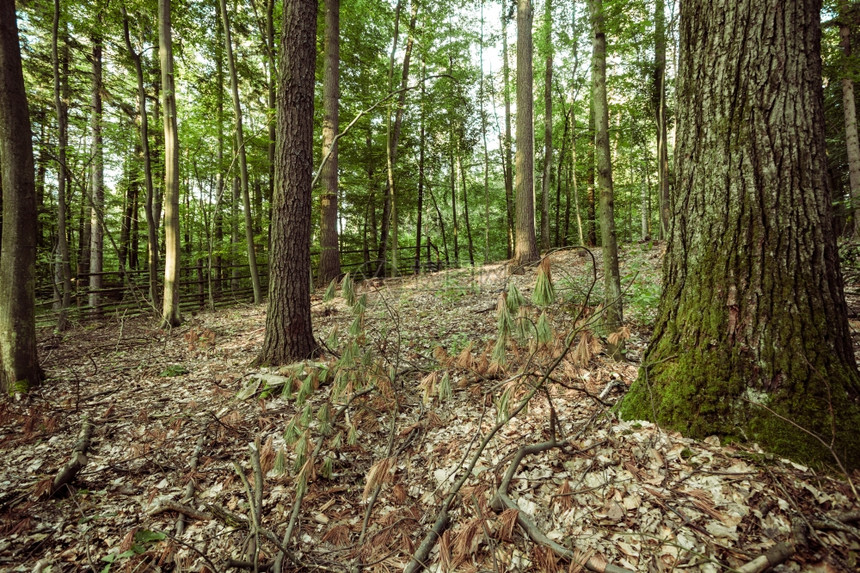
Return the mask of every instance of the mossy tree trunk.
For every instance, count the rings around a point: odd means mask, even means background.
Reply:
[[[285,0],[281,37],[291,39],[281,43],[277,105],[276,182],[272,208],[270,272],[265,338],[257,363],[275,365],[284,364],[311,357],[317,349],[312,330],[310,306],[310,278],[311,197],[314,102],[314,75],[316,55],[317,0]]]
[[[649,418],[698,438],[710,435],[745,436],[778,453],[807,461],[833,462],[828,450],[808,432],[818,434],[849,466],[860,464],[860,382],[853,354],[828,198],[822,103],[819,17],[820,0],[788,0],[781,2],[687,0],[681,7],[681,58],[678,95],[677,184],[671,203],[673,214],[664,269],[664,292],[654,333],[640,376],[619,409],[625,418]]]

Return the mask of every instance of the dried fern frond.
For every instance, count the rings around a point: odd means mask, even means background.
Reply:
[[[503,511],[499,517],[500,526],[498,530],[499,538],[501,541],[508,542],[513,540],[513,532],[517,522],[519,510],[515,508],[510,508]]]
[[[616,346],[624,341],[628,340],[630,337],[630,331],[627,326],[623,326],[618,330],[610,334],[607,338],[607,342],[612,345]]]
[[[572,492],[570,485],[569,480],[565,479],[558,489],[555,496],[554,501],[559,508],[563,511],[567,511],[573,507],[573,502],[571,494]]]
[[[445,372],[438,386],[438,397],[440,402],[443,402],[449,399],[453,394],[451,382],[448,372]]]
[[[439,364],[443,365],[447,365],[450,361],[450,357],[447,352],[446,349],[441,346],[436,346],[433,352],[434,358]]]
[[[351,542],[350,537],[351,530],[349,526],[344,524],[340,524],[333,527],[324,534],[321,541],[330,543],[338,547],[342,547],[347,545]]]
[[[474,358],[472,354],[473,343],[469,342],[458,355],[455,362],[456,366],[462,369],[469,370],[473,369]]]
[[[267,474],[273,467],[275,456],[275,452],[273,444],[273,436],[270,435],[269,437],[263,445],[260,454],[260,462],[263,475]]]
[[[547,306],[553,303],[556,297],[554,288],[551,277],[550,262],[549,257],[545,257],[538,267],[536,284],[532,296],[532,302],[538,306]]]
[[[593,355],[591,350],[590,337],[587,332],[582,332],[572,357],[572,364],[578,366],[584,366],[589,363]]]
[[[538,320],[536,329],[537,333],[538,342],[545,345],[552,341],[555,335],[554,331],[550,323],[545,311],[541,313],[541,314]]]
[[[366,484],[362,496],[362,501],[367,501],[375,488],[380,485],[390,480],[389,472],[394,462],[395,458],[389,457],[380,460],[372,465],[366,477]]]
[[[454,539],[452,555],[454,563],[458,564],[464,561],[467,557],[476,553],[481,540],[482,530],[481,519],[475,518],[466,523],[464,526],[457,531]]]
[[[422,401],[426,407],[428,406],[436,392],[436,385],[438,378],[438,371],[433,371],[422,378],[422,379],[419,383],[419,388],[422,392]]]

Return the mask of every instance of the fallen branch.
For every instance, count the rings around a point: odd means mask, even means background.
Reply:
[[[148,516],[153,516],[170,511],[174,511],[178,513],[182,516],[186,516],[193,519],[202,520],[209,520],[213,519],[213,514],[204,511],[200,511],[192,507],[182,503],[170,500],[164,500],[159,502],[156,506],[147,512]],[[179,522],[184,524],[184,520],[180,518]]]
[[[198,437],[197,443],[190,462],[190,471],[193,473],[197,468],[199,462],[199,458],[203,448],[204,438],[202,435]],[[195,483],[193,477],[188,480],[182,499],[183,502],[191,502],[194,496]],[[176,523],[176,528],[177,536],[181,536],[184,532],[185,528],[185,521],[184,517],[187,513],[181,512],[179,518]]]
[[[522,511],[514,501],[508,497],[507,493],[511,482],[520,464],[525,456],[540,453],[552,449],[563,447],[565,443],[554,440],[521,447],[512,461],[490,505],[495,511],[500,512],[506,509],[517,509],[517,521],[533,541],[550,549],[558,555],[573,562],[579,562],[578,556],[574,552],[547,537],[526,513]],[[633,573],[628,570],[605,562],[602,558],[592,557],[581,563],[586,569],[600,573]]]
[[[84,418],[78,439],[73,448],[71,458],[55,477],[50,490],[49,497],[55,496],[59,491],[72,482],[81,469],[87,464],[88,460],[86,454],[90,446],[93,430],[93,426],[89,419]]]

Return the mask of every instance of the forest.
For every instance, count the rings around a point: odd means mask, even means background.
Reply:
[[[0,4],[0,496],[0,569],[12,571],[465,571],[741,571],[856,571],[860,566],[860,158],[854,83],[860,80],[860,4],[848,0],[249,0],[3,0]]]

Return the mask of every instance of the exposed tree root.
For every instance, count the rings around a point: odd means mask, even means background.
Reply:
[[[78,440],[73,447],[71,459],[66,464],[60,471],[53,480],[49,494],[52,497],[58,494],[64,487],[73,482],[76,476],[88,461],[86,454],[90,446],[94,426],[86,417],[82,423],[81,429]]]

